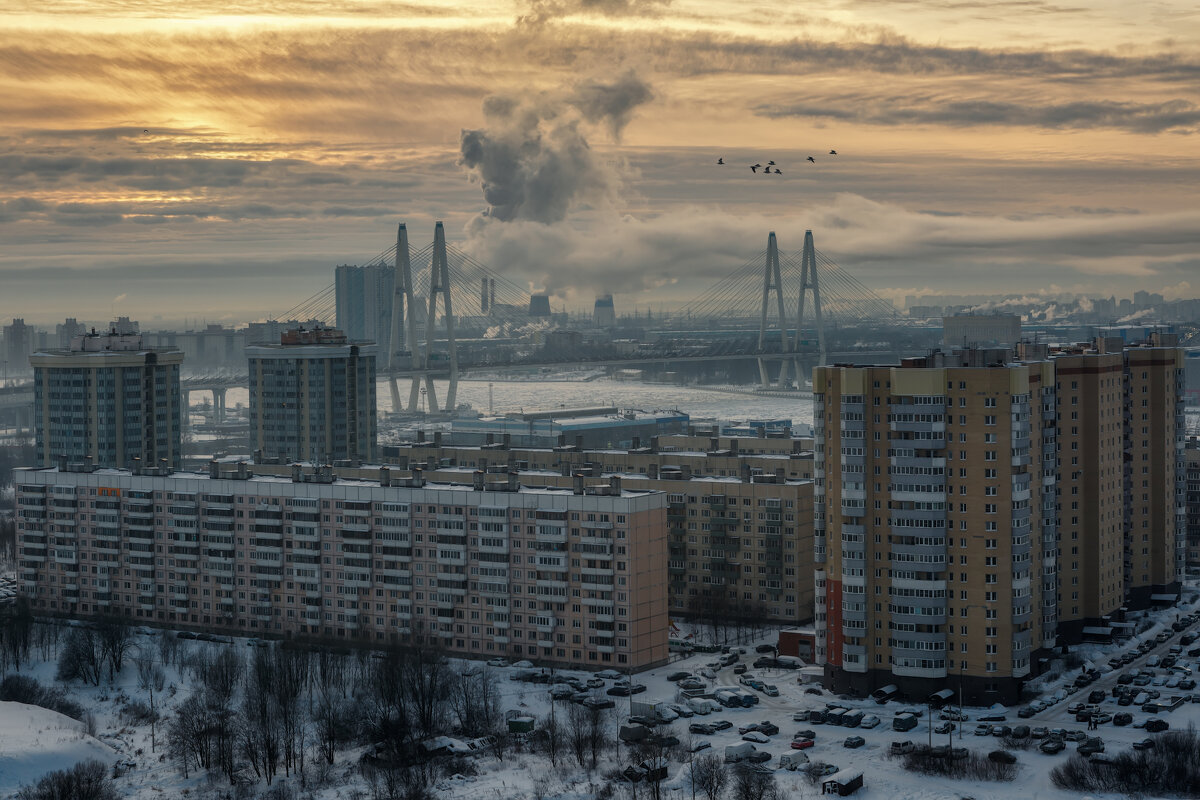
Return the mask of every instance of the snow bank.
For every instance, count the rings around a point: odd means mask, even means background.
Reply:
[[[0,796],[6,796],[17,791],[21,786],[33,783],[48,772],[65,769],[87,759],[96,759],[109,766],[117,759],[116,751],[84,733],[82,724],[59,713],[35,706],[11,702],[0,702]]]

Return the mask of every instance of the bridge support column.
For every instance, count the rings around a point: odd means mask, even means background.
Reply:
[[[226,410],[226,388],[214,388],[212,390],[214,413],[214,422],[219,424],[225,422]]]

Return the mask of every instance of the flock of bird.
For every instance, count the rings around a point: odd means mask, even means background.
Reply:
[[[759,169],[763,170],[762,174],[767,175],[773,174],[781,176],[782,172],[773,160],[769,160],[766,165],[759,163],[750,166],[752,173],[758,174]],[[807,156],[807,162],[816,163],[816,159],[812,156]],[[717,165],[725,165],[723,158],[718,158]],[[834,156],[838,155],[837,150],[830,150],[829,155]]]

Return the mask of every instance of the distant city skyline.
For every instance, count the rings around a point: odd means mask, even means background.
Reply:
[[[618,315],[695,296],[761,250],[768,230],[778,231],[781,248],[795,252],[811,227],[818,247],[877,293],[901,305],[906,296],[1038,292],[1128,297],[1140,289],[1177,299],[1200,295],[1200,215],[1191,192],[1200,179],[1195,143],[1200,107],[1192,82],[1200,36],[1193,6],[1176,0],[1141,7],[1107,1],[1071,8],[1048,3],[818,2],[800,12],[780,0],[747,5],[707,0],[532,0],[496,3],[281,0],[264,8],[227,0],[178,5],[98,0],[45,8],[20,0],[0,10],[0,93],[6,113],[0,123],[1,319],[189,318],[225,324],[277,316],[331,282],[334,265],[365,263],[393,241],[396,222],[406,221],[417,249],[431,239],[434,220],[445,220],[448,239],[524,288],[550,291],[555,305],[588,310],[597,295],[613,293]],[[782,172],[765,176],[748,168],[772,160]]]

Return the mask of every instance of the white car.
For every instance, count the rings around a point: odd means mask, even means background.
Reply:
[[[533,663],[527,660],[520,660],[511,665],[513,667],[517,669],[531,669],[535,666]]]
[[[706,667],[699,670],[699,674],[705,678],[712,680],[716,678],[716,674],[714,670],[708,667]]]
[[[706,749],[711,748],[711,743],[706,740],[694,740],[688,749],[688,752],[695,753]]]
[[[487,666],[494,667],[502,668],[508,666],[508,662],[504,659],[500,658],[495,658],[486,662]]]
[[[859,724],[859,728],[871,729],[879,725],[881,721],[880,718],[874,715],[865,715],[861,720]]]
[[[769,743],[771,741],[768,736],[758,731],[750,731],[740,737],[746,741],[761,744]]]

